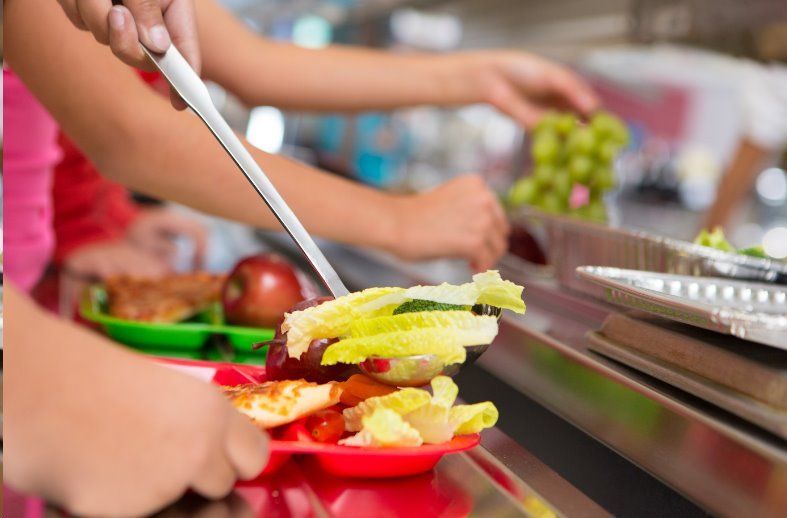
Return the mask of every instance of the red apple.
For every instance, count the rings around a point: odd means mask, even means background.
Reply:
[[[262,254],[242,259],[230,273],[223,288],[222,299],[226,321],[232,324],[273,328],[277,325],[287,310],[305,298],[307,289],[305,283],[301,281],[295,268],[286,259],[274,254]]]

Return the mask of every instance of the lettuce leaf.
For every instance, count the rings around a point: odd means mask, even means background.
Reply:
[[[416,447],[421,445],[423,441],[419,433],[396,412],[387,408],[377,408],[369,415],[363,416],[362,421],[363,428],[355,435],[339,441],[340,445],[366,447],[372,446],[381,447]]]
[[[322,338],[333,338],[346,335],[349,331],[350,325],[354,320],[375,315],[375,310],[359,310],[366,304],[381,297],[404,290],[400,288],[373,288],[350,294],[303,310],[285,314],[284,321],[280,329],[287,334],[288,353],[290,357],[299,358],[308,348],[312,340]]]

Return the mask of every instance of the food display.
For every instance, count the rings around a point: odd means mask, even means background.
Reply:
[[[161,279],[139,278],[124,276],[112,277],[106,280],[105,287],[108,298],[108,311],[111,316],[123,319],[145,322],[170,323],[178,322],[192,317],[218,301],[226,277],[205,272],[171,275]]]
[[[222,290],[222,301],[225,318],[228,323],[240,325],[272,328],[279,322],[285,312],[295,304],[306,298],[310,290],[307,280],[286,260],[276,254],[262,254],[242,259],[229,274]]]
[[[236,409],[248,417],[256,425],[268,431],[274,439],[337,444],[350,447],[370,447],[391,448],[416,447],[426,444],[441,444],[451,441],[455,435],[475,434],[494,425],[498,417],[498,411],[490,401],[468,405],[455,405],[459,389],[450,377],[436,376],[431,382],[430,390],[418,388],[396,389],[381,385],[358,374],[346,382],[319,384],[298,380],[269,381],[265,383],[223,387],[224,393]]]
[[[496,270],[473,275],[472,281],[457,285],[372,288],[337,298],[324,297],[300,302],[284,315],[275,338],[269,342],[264,382],[223,387],[224,393],[237,410],[271,435],[272,463],[282,462],[282,455],[314,454],[325,469],[343,476],[385,477],[418,473],[432,468],[442,455],[477,446],[479,432],[496,424],[499,412],[492,402],[455,404],[460,390],[450,377],[437,373],[422,386],[395,386],[360,373],[358,367],[364,361],[420,356],[436,356],[449,365],[465,362],[467,347],[491,343],[498,331],[497,311],[505,309],[524,314],[523,287],[502,279]],[[490,312],[485,307],[497,308]]]
[[[695,237],[694,243],[699,245],[708,247],[727,252],[736,253],[758,258],[769,258],[761,245],[758,245],[745,248],[737,249],[728,241],[721,227],[715,227],[711,232],[706,229],[702,229],[699,234]]]
[[[603,195],[615,186],[613,163],[620,151],[628,145],[629,133],[625,123],[612,114],[603,111],[595,114],[587,123],[583,123],[571,113],[551,113],[542,118],[532,135],[531,154],[533,166],[531,174],[518,180],[507,193],[507,204],[512,207],[527,205],[536,207],[548,213],[567,214],[590,220],[603,221],[607,218]]]
[[[499,330],[496,316],[482,314],[483,304],[524,314],[525,305],[521,297],[523,287],[502,279],[496,270],[474,275],[472,282],[459,285],[417,286],[409,288],[386,287],[368,289],[335,299],[322,299],[306,303],[285,314],[276,338],[270,343],[267,362],[270,379],[303,378],[312,380],[339,379],[358,371],[354,366],[369,360],[406,357],[416,355],[435,355],[447,365],[465,362],[466,346],[490,344]]]
[[[236,361],[260,362],[260,358],[250,356],[254,344],[271,339],[274,335],[273,328],[288,308],[312,294],[314,289],[307,278],[285,259],[269,253],[242,259],[229,275],[202,272],[170,275],[162,278],[134,278],[123,276],[110,278],[87,289],[79,306],[80,317],[100,325],[109,336],[121,343],[161,355],[200,359],[233,356]]]

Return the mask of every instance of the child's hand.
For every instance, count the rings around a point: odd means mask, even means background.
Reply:
[[[164,207],[144,210],[134,221],[127,230],[127,239],[136,246],[153,254],[169,264],[172,264],[175,258],[176,248],[172,238],[180,236],[190,240],[194,249],[193,266],[196,270],[202,267],[207,246],[208,236],[207,230],[197,219],[180,214]]]
[[[397,212],[398,231],[392,245],[392,252],[402,258],[410,260],[422,260],[440,257],[459,257],[467,260],[474,270],[483,271],[493,266],[507,249],[507,239],[510,229],[506,216],[495,195],[478,175],[464,175],[449,181],[430,191],[421,194],[400,198]]]
[[[109,45],[115,55],[125,63],[137,68],[151,70],[151,65],[142,49],[140,42],[153,52],[163,54],[173,43],[195,70],[199,73],[200,67],[200,56],[194,9],[192,0],[124,0],[123,5],[112,5],[112,0],[58,0],[69,19],[77,28],[91,32],[97,41],[105,45]],[[173,103],[179,110],[186,107],[173,91],[172,96]]]
[[[447,58],[453,60],[456,83],[472,90],[468,98],[487,102],[525,127],[532,128],[548,109],[573,111],[586,117],[599,108],[600,100],[587,82],[568,68],[527,52],[505,51],[482,51],[459,53]]]
[[[217,388],[117,347],[93,333],[46,315],[7,285],[5,310],[15,316],[6,325],[5,419],[4,436],[5,446],[4,471],[6,483],[21,491],[38,495],[78,515],[146,515],[173,501],[189,489],[211,499],[228,495],[237,479],[251,479],[260,473],[267,460],[267,437],[227,403]]]
[[[161,277],[171,271],[171,262],[123,239],[114,241],[102,242],[88,244],[72,251],[63,262],[63,270],[65,274],[74,276],[79,279],[92,280],[102,280],[117,275],[128,275],[138,277]]]

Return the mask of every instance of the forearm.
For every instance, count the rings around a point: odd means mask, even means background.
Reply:
[[[486,101],[482,96],[480,62],[478,75],[466,69],[476,66],[472,59],[462,59],[457,55],[452,56],[418,53],[396,53],[349,47],[333,46],[322,49],[307,49],[293,45],[269,41],[252,32],[212,0],[206,0],[196,3],[203,54],[203,72],[206,77],[224,86],[250,105],[272,105],[288,109],[349,111],[375,109],[385,110],[404,106],[423,105],[450,106]],[[466,82],[465,77],[476,77],[479,81]]]
[[[712,228],[716,226],[723,226],[727,224],[734,211],[739,207],[742,201],[749,193],[764,159],[768,155],[768,151],[744,138],[740,144],[730,165],[719,183],[714,202],[706,215],[703,228]]]
[[[54,3],[43,0],[14,1],[6,6],[7,26],[15,28],[6,34],[6,56],[14,69],[103,174],[140,192],[186,204],[203,211],[266,228],[278,229],[278,223],[207,130],[192,113],[176,112],[161,98],[135,77],[133,71],[115,60],[108,51],[92,42],[89,36],[72,29]],[[385,248],[394,237],[391,207],[397,200],[386,195],[279,157],[252,150],[254,156],[311,232],[335,240]]]

